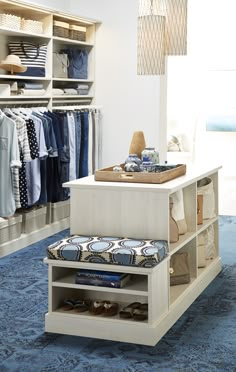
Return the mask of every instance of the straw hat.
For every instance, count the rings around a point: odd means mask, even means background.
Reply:
[[[16,55],[11,54],[7,56],[5,60],[1,61],[0,65],[0,69],[1,68],[8,71],[15,72],[25,72],[27,69],[27,67],[22,65],[21,62],[20,58]]]

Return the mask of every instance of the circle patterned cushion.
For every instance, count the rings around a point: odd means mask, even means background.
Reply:
[[[156,265],[166,257],[168,253],[168,242],[164,240],[149,240],[116,237],[96,236],[88,236],[74,235],[63,239],[48,246],[47,251],[48,258],[53,259],[85,262],[100,263],[106,263],[120,265],[151,267]]]

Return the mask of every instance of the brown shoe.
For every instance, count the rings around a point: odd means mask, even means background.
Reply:
[[[142,304],[139,302],[134,302],[123,308],[124,309],[120,311],[119,314],[121,318],[128,319],[133,317],[133,313],[135,309],[139,307]]]
[[[104,309],[102,313],[103,315],[108,316],[112,316],[117,315],[119,307],[118,303],[105,303],[104,305]]]
[[[89,312],[94,315],[99,315],[103,313],[105,304],[109,304],[111,302],[109,301],[102,301],[96,300],[98,301],[93,301],[90,307],[89,308]]]

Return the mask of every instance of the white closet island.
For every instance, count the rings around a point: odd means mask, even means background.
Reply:
[[[94,180],[94,176],[87,177],[64,184],[71,189],[71,234],[130,237],[140,239],[161,239],[170,241],[169,232],[169,196],[179,190],[183,190],[185,213],[188,230],[186,234],[182,235],[177,243],[169,243],[169,252],[167,257],[159,264],[151,268],[132,266],[101,264],[49,259],[45,258],[49,271],[49,305],[48,312],[45,317],[45,331],[51,332],[120,341],[148,345],[155,345],[218,274],[221,270],[221,260],[219,256],[218,231],[218,172],[220,166],[205,170],[195,170],[183,176],[162,184],[149,184],[117,182],[102,182]],[[64,311],[59,308],[64,299],[72,296],[108,300],[119,303],[120,309],[135,301],[148,303],[148,319],[144,321],[136,321],[132,319],[122,319],[117,315],[111,317],[95,316],[87,312],[81,313]],[[75,284],[75,273],[81,268],[130,273],[131,281],[122,288],[109,288]],[[205,177],[210,177],[213,181],[215,196],[216,217],[203,221],[202,225],[197,225],[197,182]],[[189,284],[170,286],[169,274],[170,258],[177,252],[188,252],[190,259],[190,272],[191,280]],[[213,258],[207,261],[207,265],[202,268],[198,268],[198,240],[201,233],[207,230],[210,226],[214,226],[215,253]]]

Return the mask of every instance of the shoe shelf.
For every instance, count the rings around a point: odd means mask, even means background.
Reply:
[[[54,266],[54,261],[57,265],[58,261],[45,259],[45,263],[49,264],[49,312],[46,318],[58,314],[58,313],[68,315],[74,314],[78,315],[77,311],[63,311],[62,309],[65,299],[86,300],[92,303],[95,301],[107,301],[118,304],[118,310],[117,315],[111,317],[113,322],[120,318],[119,313],[123,308],[134,302],[147,303],[150,305],[148,311],[148,319],[145,323],[151,323],[155,317],[154,314],[159,313],[163,313],[168,310],[166,306],[167,302],[166,299],[168,295],[167,290],[163,290],[160,304],[153,296],[154,290],[154,286],[158,289],[161,284],[161,278],[166,272],[167,261],[161,262],[157,271],[157,267],[148,269],[140,268],[142,273],[139,273],[139,268],[119,266],[115,266],[117,272],[126,272],[130,274],[130,280],[122,288],[100,287],[89,285],[75,284],[76,271],[82,267],[91,268],[89,264],[77,263],[71,264],[67,262],[66,264],[73,267],[62,267]],[[82,317],[91,316],[88,311],[78,314]],[[102,269],[106,271],[108,266],[111,272],[113,265],[101,265],[107,267]],[[125,319],[126,323],[134,319],[129,320]],[[94,265],[97,269],[97,264]],[[102,314],[100,319],[103,319]]]
[[[118,314],[111,316],[107,316],[103,314],[97,315],[92,314],[88,311],[84,312],[78,312],[75,310],[66,311],[59,309],[53,313],[57,314],[56,315],[65,317],[69,318],[73,318],[75,322],[81,321],[85,322],[86,321],[92,321],[99,322],[104,324],[104,327],[110,327],[109,323],[112,324],[115,322],[118,326],[122,324],[122,326],[126,326],[130,324],[138,326],[142,329],[148,325],[148,320],[145,320],[139,321],[132,318],[128,319],[124,319],[119,316],[119,314]],[[129,305],[128,301],[127,303],[124,302],[119,304],[120,308],[122,309]]]
[[[218,274],[221,270],[221,260],[219,256],[218,223],[218,172],[220,167],[197,171],[162,184],[145,184],[95,181],[93,176],[69,182],[65,186],[71,188],[71,234],[132,237],[138,239],[161,239],[169,241],[169,197],[176,191],[183,190],[187,233],[181,236],[178,242],[169,244],[169,254],[162,262],[151,268],[75,262],[45,259],[49,270],[49,308],[45,318],[45,331],[148,345],[155,345]],[[75,284],[75,273],[80,268],[94,269],[104,271],[124,272],[130,274],[130,281],[121,288],[100,287]],[[208,220],[204,220],[202,225],[197,225],[197,182],[205,177],[212,177],[214,185],[216,210],[216,217]],[[119,305],[118,313],[112,316],[94,315],[87,311],[81,313],[62,310],[64,300],[69,298],[82,299],[93,301],[109,301]],[[190,280],[188,284],[170,286],[170,261],[172,256],[178,252],[187,252],[189,257]],[[211,260],[207,260],[205,267],[199,269],[198,244],[200,234],[205,232],[210,226],[214,226],[215,248],[214,256]],[[148,306],[148,316],[146,320],[125,319],[121,318],[121,311],[135,301]],[[77,214],[78,208],[81,213]]]

